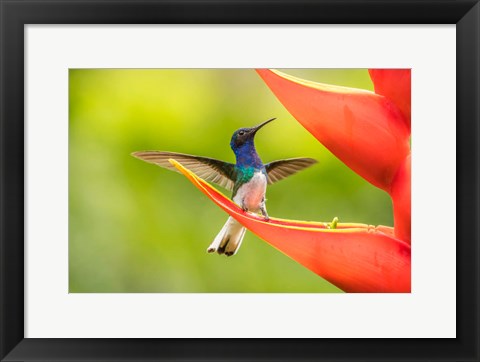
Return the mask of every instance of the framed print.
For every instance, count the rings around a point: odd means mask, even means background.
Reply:
[[[401,2],[212,2],[49,1],[2,1],[2,116],[1,361],[34,360],[384,360],[478,360],[478,162],[479,2]]]

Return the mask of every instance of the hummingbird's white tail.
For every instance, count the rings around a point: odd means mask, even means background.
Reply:
[[[208,248],[207,252],[211,253],[216,251],[219,254],[225,254],[226,256],[230,256],[235,255],[239,248],[241,244],[245,234],[246,230],[241,224],[231,217],[229,217],[227,221]]]

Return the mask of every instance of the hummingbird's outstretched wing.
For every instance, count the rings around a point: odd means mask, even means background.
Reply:
[[[174,159],[203,179],[209,182],[215,183],[231,192],[233,190],[235,177],[235,168],[234,164],[229,163],[210,158],[172,152],[160,151],[139,151],[131,154],[133,156],[142,160],[162,167],[174,171],[179,172],[169,161],[169,159]]]
[[[272,184],[283,179],[300,171],[314,164],[319,163],[315,159],[309,158],[290,158],[292,159],[287,159],[275,161],[269,163],[265,165],[268,180],[268,184]]]

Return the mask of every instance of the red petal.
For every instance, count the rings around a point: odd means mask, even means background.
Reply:
[[[375,227],[362,224],[339,224],[337,229],[327,229],[325,223],[314,223],[284,220],[272,218],[267,222],[263,218],[249,213],[243,212],[241,208],[176,161],[169,160],[179,170],[197,187],[214,202],[243,225],[274,247],[301,264],[345,291],[350,292],[410,292],[410,246],[392,236],[391,229],[386,227]]]
[[[411,236],[411,158],[409,155],[399,169],[397,174],[392,184],[392,188],[391,195],[393,202],[395,236],[400,239],[410,244]]]
[[[407,125],[410,129],[411,115],[411,69],[370,69],[369,72],[371,78],[374,84],[375,93],[386,97],[393,101],[403,114]]]
[[[329,150],[355,172],[377,187],[390,191],[391,183],[400,165],[410,152],[409,137],[411,132],[406,125],[404,117],[396,106],[387,98],[368,91],[356,89],[310,82],[271,70],[256,70],[274,93],[292,115]]]

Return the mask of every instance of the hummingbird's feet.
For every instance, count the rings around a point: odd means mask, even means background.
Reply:
[[[269,221],[270,219],[266,210],[266,208],[264,203],[264,201],[260,207],[260,210],[263,216],[265,221]]]

